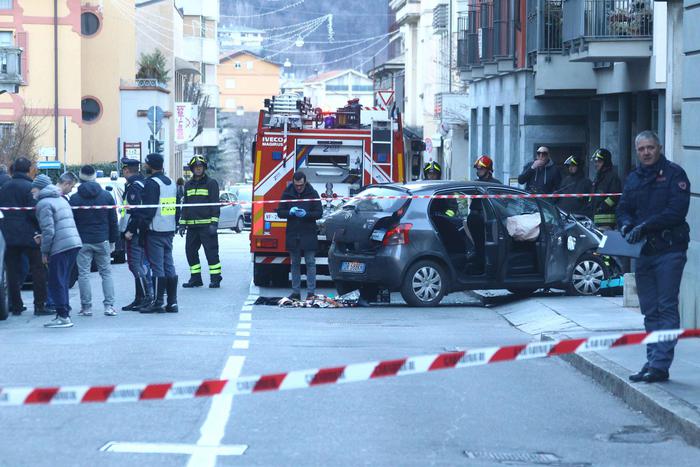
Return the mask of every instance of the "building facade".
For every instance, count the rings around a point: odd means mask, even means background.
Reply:
[[[132,0],[117,2],[97,2],[69,0],[58,1],[55,16],[53,2],[38,0],[6,0],[0,3],[0,89],[7,91],[0,96],[0,123],[7,131],[23,117],[39,124],[38,155],[40,160],[57,160],[70,164],[113,162],[118,158],[121,104],[119,91],[121,80],[133,78],[135,70],[135,32]]]
[[[220,108],[222,112],[242,113],[256,113],[263,108],[264,100],[280,93],[281,83],[281,65],[265,59],[250,51],[244,50],[225,55],[221,57],[217,71],[218,83],[220,91]]]
[[[372,80],[362,73],[354,70],[339,70],[324,73],[311,77],[304,81],[304,97],[310,98],[313,106],[319,107],[325,110],[336,109],[347,105],[348,101],[356,98],[360,99],[360,103],[365,106],[374,106],[374,91]]]

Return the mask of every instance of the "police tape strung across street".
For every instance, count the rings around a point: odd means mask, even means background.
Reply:
[[[342,366],[320,368],[238,378],[233,380],[204,380],[150,384],[127,384],[96,386],[33,387],[0,387],[0,407],[43,404],[60,405],[70,405],[88,403],[107,403],[189,399],[222,395],[239,395],[275,391],[310,388],[315,386],[359,382],[388,377],[412,375],[441,370],[480,366],[500,362],[524,360],[598,351],[624,346],[668,342],[680,339],[700,337],[700,329],[679,329],[625,334],[621,333],[573,339],[534,342],[527,344],[479,348],[469,350],[411,357],[400,359],[351,364]]]
[[[412,195],[378,196],[341,196],[330,198],[271,200],[262,200],[208,203],[169,204],[165,205],[156,204],[144,205],[106,205],[84,206],[70,206],[75,210],[118,209],[151,209],[163,206],[171,208],[242,205],[292,203],[311,201],[341,201],[364,200],[388,200],[411,199],[492,199],[557,198],[600,197],[619,197],[623,193],[601,193],[569,194],[558,193],[554,194],[497,194],[473,195],[461,194],[439,195]],[[35,207],[0,207],[0,211],[24,211],[35,210]]]

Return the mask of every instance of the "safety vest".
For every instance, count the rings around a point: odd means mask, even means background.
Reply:
[[[156,232],[175,232],[176,228],[176,210],[177,188],[174,182],[167,186],[158,176],[150,178],[159,185],[160,191],[159,203],[160,207],[158,208],[150,226],[150,230]]]
[[[121,233],[125,233],[129,224],[131,215],[124,206],[121,210],[121,217],[119,221],[119,229]],[[128,205],[128,188],[124,194],[124,198],[122,202],[123,206]],[[140,180],[136,180],[133,184],[138,185],[143,191],[144,186],[143,182]]]

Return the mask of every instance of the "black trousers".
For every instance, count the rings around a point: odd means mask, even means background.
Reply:
[[[39,248],[20,246],[8,246],[5,253],[5,262],[7,274],[9,297],[12,310],[21,310],[23,303],[21,296],[21,286],[25,279],[20,272],[22,269],[22,254],[28,258],[30,271],[32,276],[34,300],[34,304],[35,308],[43,308],[47,299],[47,274],[46,269],[42,262],[41,252]]]
[[[202,269],[199,258],[199,249],[203,245],[205,254],[209,267],[209,271],[210,275],[214,275],[221,274],[221,265],[219,257],[219,253],[218,234],[209,234],[209,226],[197,226],[193,227],[188,227],[186,238],[186,255],[191,274],[201,274]]]

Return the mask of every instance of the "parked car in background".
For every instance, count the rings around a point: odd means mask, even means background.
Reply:
[[[243,216],[241,212],[241,206],[238,202],[236,195],[225,191],[221,191],[219,200],[223,203],[232,203],[230,204],[221,206],[221,209],[219,219],[219,229],[230,229],[238,233],[240,233],[243,229]]]
[[[607,280],[615,273],[614,268],[595,252],[601,236],[543,199],[524,198],[480,199],[435,199],[434,195],[528,195],[524,191],[506,186],[487,183],[442,181],[373,186],[360,193],[358,197],[377,196],[426,196],[426,199],[354,199],[328,217],[325,222],[326,236],[333,241],[329,253],[329,270],[340,294],[360,288],[373,294],[380,289],[400,291],[405,301],[411,306],[433,306],[438,304],[446,294],[457,291],[481,289],[507,289],[519,295],[528,295],[541,288],[561,288],[573,294],[591,295],[599,292],[602,281]],[[515,232],[527,232],[527,239]]]
[[[241,202],[241,212],[243,215],[244,226],[246,229],[250,229],[252,224],[252,185],[250,184],[238,184],[234,185],[229,189],[229,193],[235,194],[239,202]]]

